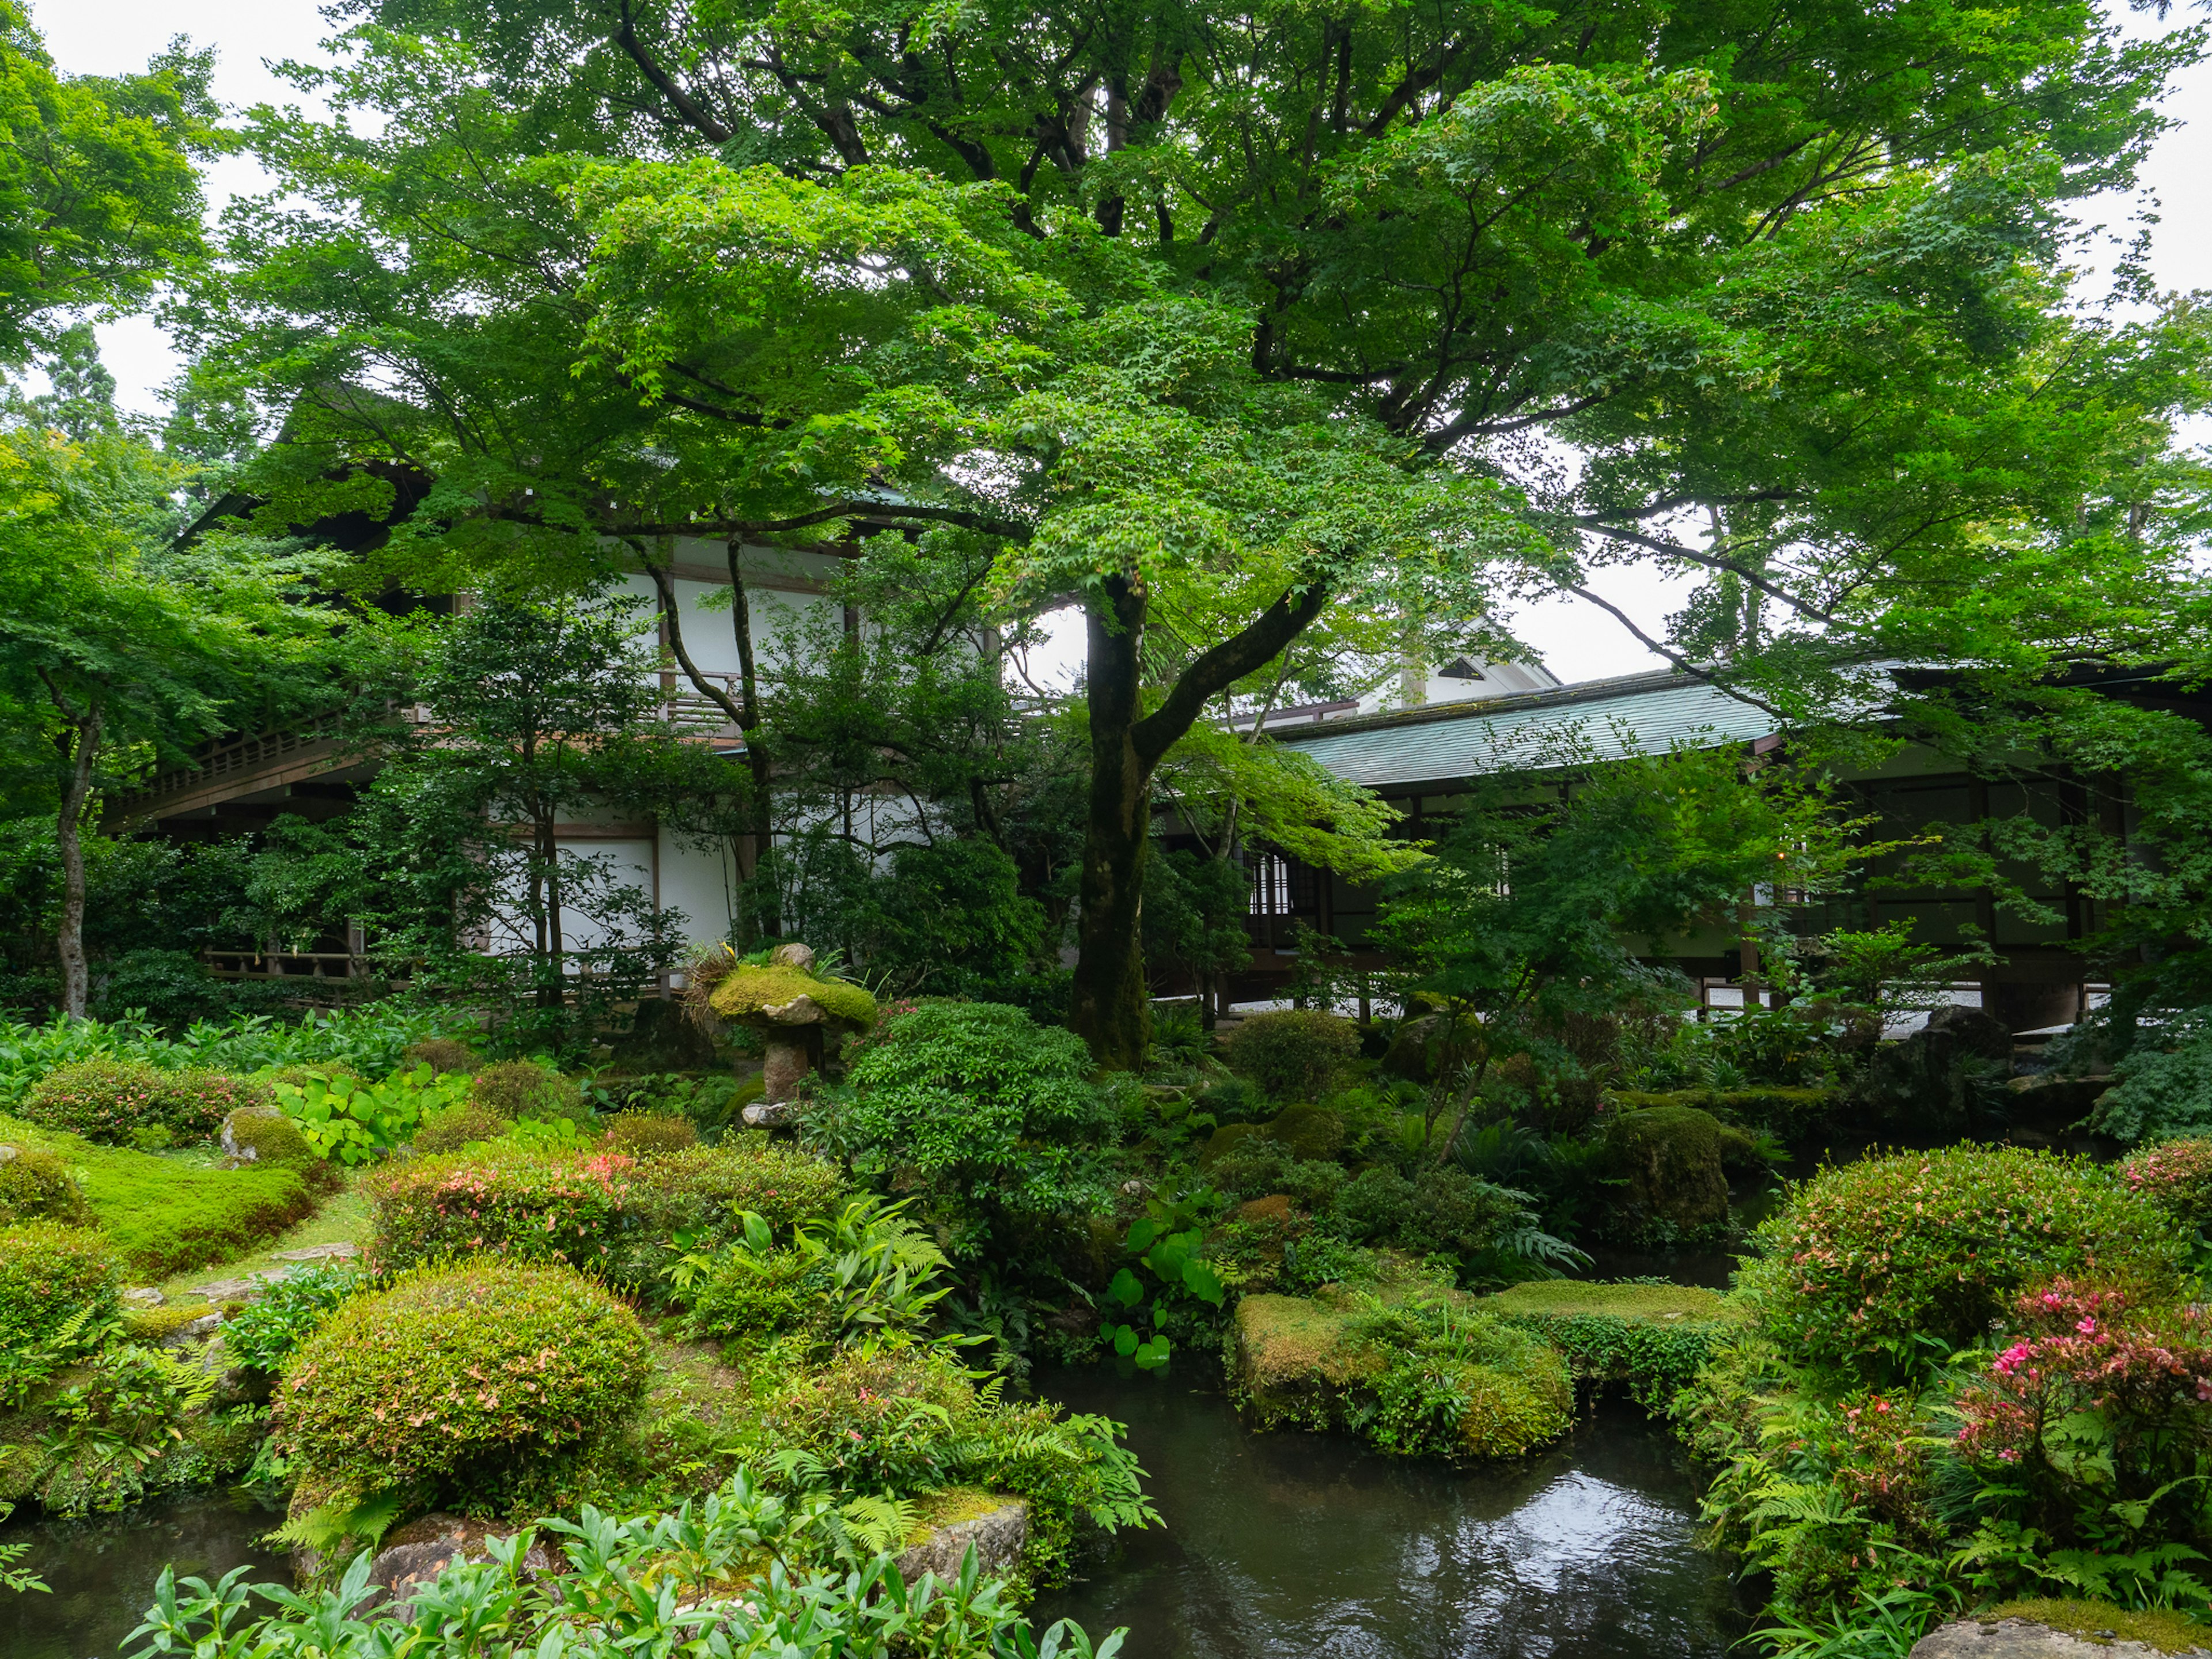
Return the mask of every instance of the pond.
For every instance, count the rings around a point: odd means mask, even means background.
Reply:
[[[1219,1393],[1170,1376],[1120,1375],[1105,1367],[1042,1373],[1039,1390],[1073,1408],[1125,1420],[1166,1528],[1126,1537],[1037,1609],[1042,1620],[1073,1616],[1097,1636],[1127,1625],[1132,1659],[1289,1659],[1493,1656],[1499,1659],[1718,1659],[1748,1622],[1723,1561],[1695,1547],[1696,1486],[1681,1451],[1664,1430],[1626,1402],[1603,1399],[1559,1446],[1520,1464],[1466,1472],[1385,1458],[1341,1436],[1249,1432]],[[85,1521],[11,1523],[0,1540],[32,1542],[25,1565],[54,1587],[51,1595],[0,1596],[0,1652],[10,1659],[112,1659],[148,1602],[162,1565],[208,1578],[250,1563],[257,1577],[289,1582],[289,1565],[258,1541],[281,1515],[234,1495],[203,1493]]]
[[[173,1564],[179,1579],[198,1575],[212,1580],[241,1564],[255,1566],[254,1578],[290,1583],[289,1557],[258,1541],[283,1519],[283,1511],[234,1494],[199,1492],[137,1507],[122,1515],[13,1523],[0,1530],[0,1542],[30,1542],[30,1552],[20,1565],[51,1585],[52,1594],[0,1595],[0,1653],[10,1659],[112,1659],[139,1620],[163,1567]]]
[[[1104,1413],[1126,1422],[1165,1528],[1126,1536],[1109,1555],[1082,1566],[1083,1580],[1040,1601],[1039,1622],[1073,1617],[1096,1637],[1126,1625],[1137,1659],[1426,1659],[1427,1655],[1509,1659],[1718,1659],[1748,1627],[1747,1610],[1722,1559],[1696,1547],[1696,1484],[1682,1452],[1663,1429],[1626,1402],[1604,1399],[1557,1448],[1517,1465],[1464,1471],[1386,1458],[1342,1436],[1249,1432],[1221,1395],[1169,1376],[1124,1376],[1103,1368],[1040,1375],[1040,1391],[1078,1411]]]

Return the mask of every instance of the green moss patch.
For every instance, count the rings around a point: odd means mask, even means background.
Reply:
[[[1791,1088],[1777,1086],[1731,1091],[1691,1090],[1659,1093],[1614,1091],[1610,1097],[1620,1109],[1632,1110],[1665,1107],[1688,1107],[1706,1112],[1727,1125],[1768,1133],[1787,1141],[1813,1132],[1826,1120],[1838,1103],[1838,1091],[1818,1088]]]
[[[909,1546],[926,1542],[937,1531],[988,1516],[1024,1500],[1016,1496],[972,1486],[960,1486],[922,1495],[915,1500],[918,1519],[903,1540]]]
[[[874,998],[862,987],[842,980],[823,979],[790,964],[734,967],[720,980],[708,999],[714,1012],[725,1017],[743,1019],[761,1016],[769,1009],[783,1006],[802,995],[811,996],[830,1016],[864,1026],[873,1024],[878,1011]]]
[[[2184,1654],[2212,1649],[2212,1629],[2192,1621],[2180,1613],[2166,1610],[2132,1612],[2106,1601],[2035,1599],[2009,1601],[1978,1615],[1984,1623],[2012,1619],[2039,1624],[2093,1642],[2125,1641],[2140,1643],[2167,1654]]]
[[[0,1140],[50,1150],[69,1167],[97,1224],[132,1273],[155,1278],[231,1261],[311,1214],[316,1197],[297,1170],[278,1167],[221,1170],[191,1159],[95,1145],[72,1134],[34,1128],[16,1120],[0,1118]]]
[[[1742,1321],[1747,1315],[1719,1291],[1700,1287],[1674,1285],[1618,1284],[1567,1279],[1522,1283],[1486,1297],[1485,1305],[1496,1313],[1547,1318],[1602,1316],[1666,1323],[1693,1321]]]

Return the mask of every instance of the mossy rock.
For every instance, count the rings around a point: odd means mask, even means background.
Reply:
[[[1665,1106],[1620,1112],[1613,1118],[1607,1132],[1607,1157],[1613,1173],[1626,1182],[1628,1218],[1648,1230],[1658,1223],[1678,1236],[1707,1233],[1727,1224],[1729,1193],[1723,1166],[1727,1135],[1723,1124],[1710,1113],[1686,1106]]]
[[[133,1340],[158,1345],[190,1325],[210,1316],[212,1309],[204,1302],[145,1308],[125,1308],[121,1317],[125,1332]]]
[[[1199,1153],[1200,1166],[1211,1165],[1233,1149],[1255,1137],[1280,1141],[1300,1160],[1328,1160],[1338,1155],[1346,1141],[1346,1126],[1340,1115],[1331,1109],[1309,1105],[1290,1107],[1264,1123],[1232,1123],[1216,1128]]]
[[[878,1010],[874,998],[862,987],[847,981],[821,978],[792,963],[733,967],[720,978],[709,996],[709,1006],[718,1016],[759,1024],[775,1024],[766,1011],[784,1006],[802,996],[810,996],[830,1017],[863,1027],[873,1025]]]
[[[1267,1428],[1288,1425],[1323,1429],[1336,1419],[1340,1395],[1354,1384],[1376,1379],[1382,1369],[1382,1356],[1350,1342],[1351,1314],[1340,1304],[1319,1299],[1266,1294],[1243,1297],[1236,1312],[1233,1366],[1237,1395],[1259,1426]]]
[[[2179,1655],[2212,1650],[2212,1630],[2172,1609],[2131,1611],[2108,1601],[2039,1598],[2009,1601],[1978,1614],[1979,1623],[1989,1624],[2013,1619],[2044,1626],[2104,1646],[2114,1642],[2137,1643],[2164,1654]]]

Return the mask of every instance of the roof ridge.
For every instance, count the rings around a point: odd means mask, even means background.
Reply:
[[[1346,733],[1442,722],[1554,706],[1565,706],[1674,687],[1711,686],[1710,682],[1672,668],[1583,682],[1537,691],[1513,693],[1491,698],[1463,699],[1342,719],[1313,721],[1265,733],[1278,743],[1291,743]]]

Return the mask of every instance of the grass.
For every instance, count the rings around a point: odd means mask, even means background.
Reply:
[[[1718,1291],[1696,1286],[1607,1284],[1565,1279],[1517,1284],[1486,1299],[1486,1307],[1498,1314],[1549,1319],[1583,1316],[1607,1316],[1656,1323],[1742,1320],[1745,1313]]]
[[[153,1279],[230,1261],[308,1216],[315,1208],[314,1196],[298,1173],[281,1168],[218,1169],[206,1153],[157,1154],[100,1146],[66,1133],[43,1129],[0,1116],[0,1140],[51,1150],[69,1166],[102,1231],[131,1271]]]
[[[2203,1650],[2212,1644],[2212,1631],[2173,1610],[2130,1611],[2106,1601],[2039,1599],[2010,1601],[1977,1615],[1984,1623],[2014,1619],[2041,1625],[2094,1642],[2128,1641],[2143,1644],[2164,1654],[2179,1654]]]
[[[276,1253],[343,1241],[356,1243],[365,1250],[373,1229],[367,1200],[352,1191],[343,1191],[331,1197],[314,1213],[246,1253],[202,1264],[173,1273],[158,1285],[167,1300],[194,1299],[191,1286],[215,1278],[241,1278],[254,1273],[282,1273],[298,1264],[278,1260]]]

